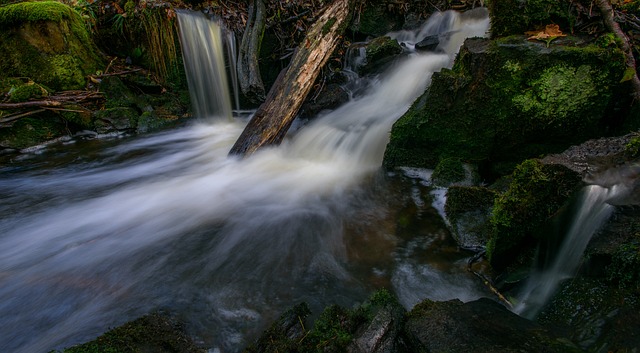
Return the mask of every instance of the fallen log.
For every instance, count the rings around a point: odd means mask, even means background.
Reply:
[[[349,0],[334,0],[309,30],[304,39],[297,49],[288,68],[280,74],[270,91],[265,101],[258,109],[230,151],[231,155],[247,155],[266,145],[277,144],[281,142],[324,65],[338,44],[351,13],[351,8]]]

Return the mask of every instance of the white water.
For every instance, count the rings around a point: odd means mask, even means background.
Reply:
[[[132,140],[89,154],[72,155],[73,162],[54,162],[41,170],[37,165],[16,170],[4,168],[0,182],[0,295],[0,352],[42,352],[88,340],[110,328],[154,310],[165,308],[179,315],[205,344],[226,351],[237,351],[269,321],[293,304],[306,299],[315,310],[332,303],[350,306],[365,297],[372,288],[353,272],[353,252],[345,243],[345,224],[374,229],[382,240],[394,239],[393,231],[385,231],[376,215],[387,212],[382,201],[374,202],[361,191],[378,169],[391,125],[426,87],[433,72],[452,64],[454,51],[444,54],[412,55],[373,86],[370,92],[310,124],[277,148],[264,149],[243,160],[228,158],[226,154],[243,128],[243,122],[225,120],[226,108],[200,114],[224,117],[209,125],[199,124],[169,132]],[[429,282],[434,299],[476,298],[483,294],[469,281],[444,279],[445,273],[433,266],[412,260],[394,265],[387,271],[396,292],[407,307],[431,294],[423,292]],[[461,20],[455,14],[453,24],[469,36],[483,36],[488,28],[488,18]],[[193,100],[207,100],[215,93],[202,82],[204,93]],[[445,43],[444,47],[460,47],[461,42]],[[401,252],[394,261],[405,261],[407,255]]]
[[[576,203],[577,209],[571,221],[571,226],[551,264],[548,268],[534,271],[521,292],[514,310],[517,313],[528,318],[533,319],[554,294],[563,280],[573,277],[581,262],[584,251],[592,237],[610,217],[615,207],[606,202],[616,196],[616,190],[606,188],[596,185],[590,185],[582,190],[579,198]]]

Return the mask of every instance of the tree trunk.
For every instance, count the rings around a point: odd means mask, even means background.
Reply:
[[[247,99],[253,103],[262,103],[265,99],[265,89],[261,77],[258,62],[258,58],[260,51],[260,47],[263,36],[266,21],[265,16],[266,9],[263,0],[251,0],[249,5],[247,25],[242,38],[238,58],[237,69],[238,79],[242,93]]]
[[[632,93],[634,100],[633,104],[636,104],[640,99],[640,80],[638,77],[636,70],[636,64],[631,45],[630,45],[629,40],[618,24],[614,19],[614,11],[609,1],[610,0],[596,0],[596,3],[603,17],[603,21],[606,27],[620,39],[622,43],[622,49],[625,54],[626,60],[627,70],[633,70],[633,74],[630,78],[633,89]]]
[[[288,68],[280,74],[270,91],[266,101],[258,109],[232,148],[230,154],[248,155],[252,153],[262,146],[280,143],[284,137],[320,72],[339,42],[342,33],[350,16],[349,0],[335,0],[309,30],[304,40],[298,47]]]

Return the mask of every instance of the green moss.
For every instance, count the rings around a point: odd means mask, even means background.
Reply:
[[[322,28],[322,35],[326,35],[331,29],[333,27],[337,20],[335,17],[333,17],[329,19]]]
[[[185,353],[205,353],[205,349],[198,348],[184,332],[180,324],[172,321],[166,316],[159,314],[151,314],[109,331],[93,341],[70,348],[64,349],[63,353],[87,353],[92,352],[99,353],[134,353],[143,352],[174,353],[178,352]]]
[[[11,148],[20,149],[31,147],[67,134],[66,125],[54,115],[46,113],[39,117],[26,117],[18,120],[10,127],[4,128],[0,128],[0,146]]]
[[[501,268],[508,264],[533,245],[538,237],[538,232],[581,186],[580,177],[574,172],[560,165],[545,165],[536,160],[527,160],[518,166],[512,175],[512,180],[507,191],[496,199],[491,217],[492,231],[487,247],[487,256],[490,262],[496,267]]]
[[[0,41],[0,50],[3,54],[3,59],[0,63],[0,77],[28,77],[35,81],[46,85],[56,90],[77,89],[84,88],[85,82],[84,77],[102,67],[102,61],[98,54],[99,52],[91,40],[80,15],[69,7],[59,2],[44,1],[42,2],[26,2],[9,5],[0,8],[0,26],[3,30],[3,41]]]
[[[613,110],[627,98],[619,93],[623,88],[619,82],[625,69],[624,56],[617,48],[602,48],[595,45],[580,47],[566,44],[546,48],[544,44],[526,41],[525,36],[514,36],[497,40],[469,39],[461,49],[452,69],[433,74],[431,86],[393,126],[384,159],[384,167],[407,166],[435,168],[442,157],[459,159],[469,163],[482,163],[487,166],[485,173],[497,173],[496,177],[524,159],[537,157],[543,154],[560,152],[573,144],[601,135],[603,130],[614,132],[626,118]],[[507,166],[499,170],[493,167]]]
[[[453,157],[451,158],[441,158],[439,162],[436,166],[432,175],[432,181],[437,185],[446,186],[456,182],[459,182],[464,180],[466,176],[465,170],[461,160],[458,158]]]
[[[625,149],[625,154],[632,158],[639,157],[640,157],[640,133],[638,136],[631,138],[631,140],[626,144]]]
[[[512,99],[513,105],[530,119],[537,120],[536,123],[544,124],[550,127],[563,128],[579,128],[593,124],[581,113],[598,107],[598,100],[608,100],[609,97],[603,97],[602,94],[606,94],[597,83],[603,81],[605,74],[593,69],[588,65],[583,65],[576,67],[562,64],[545,69],[536,79],[529,82],[530,88],[521,94],[515,95]],[[593,115],[589,118],[595,119],[599,117]]]
[[[27,82],[29,83],[17,85],[13,87],[8,91],[9,97],[10,102],[22,102],[27,101],[31,99],[36,99],[48,96],[49,93],[47,89],[41,85],[37,84],[33,82]]]

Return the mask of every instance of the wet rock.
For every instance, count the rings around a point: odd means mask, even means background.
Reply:
[[[499,195],[494,191],[485,187],[471,186],[450,186],[447,191],[447,195],[445,207],[445,213],[452,229],[452,235],[461,248],[470,249],[479,249],[485,247],[490,235],[491,230],[489,221],[494,203],[494,199]]]
[[[126,131],[135,131],[137,124],[139,115],[137,111],[132,108],[124,107],[117,107],[96,111],[94,114],[96,130],[99,133],[119,132]]]
[[[405,309],[393,300],[378,306],[374,307],[370,316],[374,317],[365,324],[355,333],[352,341],[348,348],[348,352],[353,353],[393,353],[407,351],[405,343],[400,336],[400,334],[403,324]]]
[[[301,108],[301,115],[308,118],[313,118],[319,113],[325,110],[331,110],[336,108],[345,103],[349,100],[349,94],[338,84],[329,84],[323,88],[316,98],[308,99]]]
[[[525,159],[562,151],[570,146],[601,135],[604,126],[612,131],[628,117],[614,111],[620,102],[618,98],[622,89],[619,78],[625,67],[622,53],[617,49],[580,44],[552,45],[548,49],[545,44],[527,41],[523,35],[493,40],[474,38],[466,40],[452,69],[434,73],[432,83],[423,95],[417,99],[407,113],[394,124],[384,158],[384,167],[409,166],[433,169],[442,158],[458,158],[463,161],[473,161],[484,166],[482,173],[484,179],[493,180],[510,172],[516,164]]]
[[[409,313],[405,328],[408,338],[411,342],[416,352],[560,352],[580,352],[581,350],[568,340],[558,336],[552,331],[538,324],[523,318],[509,311],[499,304],[489,299],[483,298],[478,300],[466,303],[456,300],[444,302],[435,302],[426,300],[419,304]]]
[[[435,51],[435,50],[439,44],[440,43],[438,35],[434,35],[426,37],[419,42],[415,44],[415,49],[419,51]]]
[[[385,68],[397,58],[399,54],[403,53],[403,50],[398,41],[389,37],[383,36],[374,39],[367,43],[365,48],[366,54],[366,61],[360,71],[364,74],[369,74],[383,71]]]
[[[548,304],[539,316],[537,321],[546,325],[554,325],[562,329],[570,335],[569,337],[583,349],[592,352],[635,352],[640,346],[640,308],[639,293],[615,288],[601,280],[580,278],[565,281],[552,301]]]

